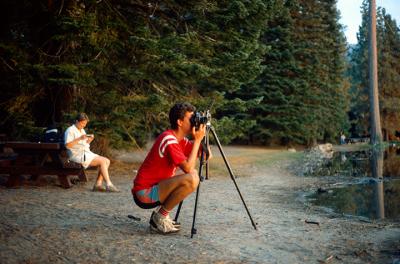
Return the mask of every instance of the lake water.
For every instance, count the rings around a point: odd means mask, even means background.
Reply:
[[[336,212],[348,215],[361,216],[373,219],[400,219],[400,147],[393,146],[383,150],[370,150],[351,152],[338,152],[334,153],[333,157],[325,160],[320,167],[313,171],[311,175],[323,177],[324,176],[337,177],[339,185],[331,184],[332,187],[327,189],[320,189],[308,197],[312,204],[329,208]]]

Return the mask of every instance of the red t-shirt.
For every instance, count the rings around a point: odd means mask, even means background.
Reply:
[[[173,176],[179,164],[186,160],[192,150],[193,144],[187,138],[183,138],[179,143],[172,130],[168,130],[159,135],[150,151],[138,171],[137,175],[134,180],[134,184],[132,189],[132,193],[136,192],[140,190],[149,188],[156,184],[162,180],[167,179]]]

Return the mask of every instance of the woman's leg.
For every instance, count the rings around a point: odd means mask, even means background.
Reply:
[[[106,181],[107,186],[112,185],[113,185],[110,179],[108,169],[110,164],[110,160],[107,158],[101,156],[97,156],[91,161],[90,166],[94,166],[99,167],[98,177],[97,178],[96,183],[97,185],[101,185],[104,179],[105,182]]]

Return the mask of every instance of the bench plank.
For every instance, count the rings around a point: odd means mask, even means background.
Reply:
[[[2,149],[7,148],[12,149],[12,157],[8,158],[0,159],[0,174],[7,174],[11,176],[8,179],[7,186],[16,186],[20,184],[20,175],[32,175],[31,180],[37,180],[42,175],[57,175],[61,184],[65,188],[69,188],[72,186],[70,178],[67,176],[74,175],[79,177],[80,181],[87,183],[88,179],[84,169],[81,164],[69,161],[64,146],[58,143],[42,143],[10,141],[1,144]],[[11,154],[9,153],[4,153],[3,157]]]

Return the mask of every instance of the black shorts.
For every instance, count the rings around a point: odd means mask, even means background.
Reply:
[[[136,196],[136,194],[133,194],[133,199],[137,206],[138,205],[140,208],[145,209],[151,209],[161,205],[160,201],[159,201],[152,203],[144,203],[139,200]]]

